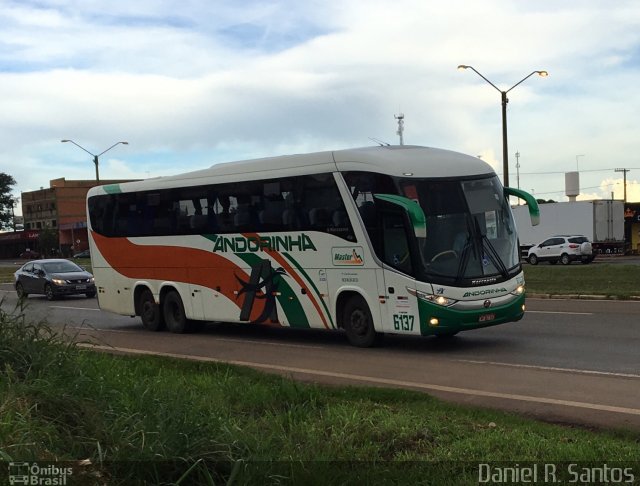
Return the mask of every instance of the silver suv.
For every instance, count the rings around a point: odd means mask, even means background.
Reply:
[[[585,264],[591,262],[595,257],[591,244],[586,236],[578,235],[559,235],[548,238],[542,242],[534,246],[528,250],[527,259],[531,265],[535,265],[540,261],[548,261],[552,264],[560,263],[567,265],[574,261],[578,260]]]

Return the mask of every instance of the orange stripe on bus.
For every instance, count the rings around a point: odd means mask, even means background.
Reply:
[[[92,237],[102,255],[112,268],[124,276],[134,279],[149,279],[182,282],[201,286],[217,291],[241,307],[245,297],[239,297],[237,293],[243,288],[238,281],[236,275],[246,280],[248,276],[242,268],[225,258],[209,251],[191,248],[159,245],[137,245],[123,237],[109,239],[92,231]],[[254,320],[261,316],[266,299],[256,299],[249,319]]]

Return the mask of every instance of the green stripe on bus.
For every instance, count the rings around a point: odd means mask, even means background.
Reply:
[[[276,297],[285,313],[287,321],[290,327],[297,328],[310,328],[309,322],[302,306],[295,292],[286,280],[280,275],[276,275],[274,281],[277,285],[279,294]],[[235,255],[251,266],[258,265],[262,259],[256,255],[251,253],[236,253]]]
[[[309,282],[316,294],[318,299],[322,304],[324,308],[331,325],[334,329],[336,328],[330,312],[328,307],[325,302],[321,294],[313,281],[309,276],[293,257],[288,253],[284,252],[283,254],[296,268],[305,278]]]
[[[108,194],[117,194],[122,192],[120,185],[121,184],[108,184],[110,185],[106,185],[102,186],[103,190]]]

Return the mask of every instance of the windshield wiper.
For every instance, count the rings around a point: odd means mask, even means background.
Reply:
[[[487,255],[494,265],[506,279],[509,277],[508,271],[502,260],[492,244],[486,234],[482,232],[479,224],[476,218],[474,218],[475,226],[477,231],[479,235],[484,244],[482,246],[483,249],[487,248]]]
[[[473,237],[474,232],[471,224],[469,220],[469,216],[467,214],[466,220],[468,235],[463,247],[458,266],[457,270],[456,279],[458,282],[462,280],[468,264],[470,255],[470,249],[473,249],[474,255],[477,251],[477,245],[472,243],[474,238]]]

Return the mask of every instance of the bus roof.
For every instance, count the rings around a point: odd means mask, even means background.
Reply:
[[[122,190],[129,191],[144,190],[185,185],[198,185],[210,183],[209,177],[220,183],[340,171],[370,171],[395,176],[404,176],[446,178],[495,174],[493,168],[479,158],[448,150],[418,146],[396,146],[390,145],[301,154],[271,157],[215,164],[209,168],[181,174],[128,183],[120,185]],[[90,195],[102,192],[99,188],[90,191]]]
[[[397,176],[403,176],[409,173],[416,177],[454,177],[493,174],[494,170],[491,166],[479,158],[452,151],[421,146],[391,145],[342,150],[333,152],[334,159],[340,171],[372,171]]]

